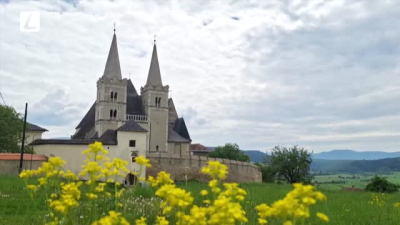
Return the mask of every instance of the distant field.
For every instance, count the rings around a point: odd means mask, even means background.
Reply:
[[[339,191],[335,190],[321,190],[327,195],[328,199],[326,202],[319,203],[311,208],[312,215],[319,211],[327,214],[330,218],[330,224],[335,224],[346,225],[350,224],[365,225],[391,225],[400,224],[400,209],[393,207],[393,203],[400,202],[400,194],[394,194],[386,195],[387,199],[382,207],[372,205],[368,203],[371,199],[371,193],[365,192],[360,193]],[[45,211],[44,201],[39,201],[32,205],[26,192],[22,182],[18,177],[0,176],[0,224],[43,224],[48,216],[48,212]],[[285,196],[291,189],[291,185],[263,184],[252,184],[241,184],[242,187],[247,190],[248,194],[243,206],[249,219],[249,224],[257,224],[257,213],[253,207],[261,203],[271,203]],[[149,217],[148,224],[154,224],[155,215],[159,212],[154,205],[154,190],[142,188],[135,196],[129,189],[124,195],[124,207],[122,211],[123,216],[133,225],[135,220],[142,215]],[[78,207],[76,216],[77,224],[87,224],[85,221],[86,216],[91,213],[87,205]],[[189,182],[188,187],[181,183],[177,185],[189,190],[196,195],[202,189],[207,188],[207,184],[196,182]],[[306,224],[324,224],[313,216]],[[326,180],[337,178],[338,174],[319,178]],[[277,225],[282,223],[271,221],[267,224]],[[398,173],[391,178],[392,181],[396,177],[400,177],[400,173]],[[109,204],[102,206],[108,208]],[[138,197],[140,194],[142,198]]]
[[[321,175],[315,176],[314,181],[321,183],[320,186],[321,189],[330,190],[339,190],[343,187],[352,187],[354,184],[354,187],[359,188],[365,188],[368,182],[375,174],[371,173],[365,173],[361,174],[345,174],[325,175]],[[377,174],[378,176],[387,178],[388,181],[395,183],[400,185],[400,172],[394,172],[389,174],[382,173],[384,174]],[[325,184],[327,183],[324,182],[333,182],[331,181],[337,182],[341,181],[346,183]],[[348,179],[352,177],[356,177],[353,179]],[[343,177],[341,178],[338,177]]]

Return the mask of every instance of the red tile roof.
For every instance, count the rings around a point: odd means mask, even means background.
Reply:
[[[207,152],[211,151],[210,149],[200,144],[196,143],[197,144],[191,144],[191,151],[202,151]]]
[[[20,153],[0,153],[0,160],[20,160]],[[47,157],[43,155],[38,155],[24,154],[24,160],[28,160],[28,161],[32,160],[33,161],[47,161]]]

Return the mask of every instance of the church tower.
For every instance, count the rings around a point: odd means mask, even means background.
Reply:
[[[126,122],[126,109],[127,79],[122,79],[121,71],[118,52],[116,35],[114,29],[114,33],[105,68],[103,76],[97,81],[97,97],[96,101],[95,128],[99,138],[107,129],[115,130],[122,125],[125,120]]]
[[[166,152],[168,147],[167,141],[168,139],[168,114],[169,110],[168,105],[168,99],[169,85],[163,86],[161,78],[160,70],[157,53],[156,43],[154,42],[153,50],[149,72],[146,84],[144,87],[141,87],[141,95],[146,115],[147,115],[149,123],[149,145],[148,150],[151,152]]]

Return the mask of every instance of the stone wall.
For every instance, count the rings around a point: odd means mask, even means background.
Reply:
[[[156,176],[158,172],[165,171],[171,174],[171,178],[175,180],[185,180],[185,176],[187,173],[188,180],[194,180],[207,181],[210,179],[201,173],[201,168],[207,164],[207,161],[218,161],[228,166],[229,170],[228,176],[226,180],[228,182],[262,182],[261,170],[256,166],[250,163],[243,162],[225,159],[207,157],[194,155],[182,156],[181,157],[177,156],[160,153],[149,153],[145,156],[150,160],[152,167],[147,169],[147,175]]]
[[[0,174],[14,175],[18,175],[19,173],[19,169],[20,161],[18,160],[10,159],[1,159],[0,157]],[[28,170],[30,169],[35,170],[42,165],[42,163],[47,161],[47,158],[46,158],[42,160],[29,160],[24,157],[23,164],[23,170]]]

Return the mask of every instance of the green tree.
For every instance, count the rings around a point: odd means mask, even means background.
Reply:
[[[310,167],[312,160],[311,156],[311,152],[308,152],[305,148],[300,148],[296,145],[289,148],[277,146],[274,147],[270,156],[268,162],[274,172],[279,176],[284,178],[287,182],[292,183],[296,183],[300,182],[305,183],[311,183]]]
[[[14,108],[7,106],[0,105],[0,152],[19,152],[20,148],[19,144],[20,144],[22,138],[23,126],[23,120],[21,119],[21,115],[16,112]]]
[[[383,177],[375,176],[375,177],[371,179],[370,183],[368,183],[365,189],[367,191],[376,192],[387,193],[391,193],[398,192],[400,186],[395,184],[388,181],[384,178]]]
[[[221,158],[240,161],[246,162],[250,162],[250,160],[249,156],[246,155],[240,150],[238,144],[228,143],[223,146],[219,146],[215,148],[216,149],[207,155],[210,157]]]

